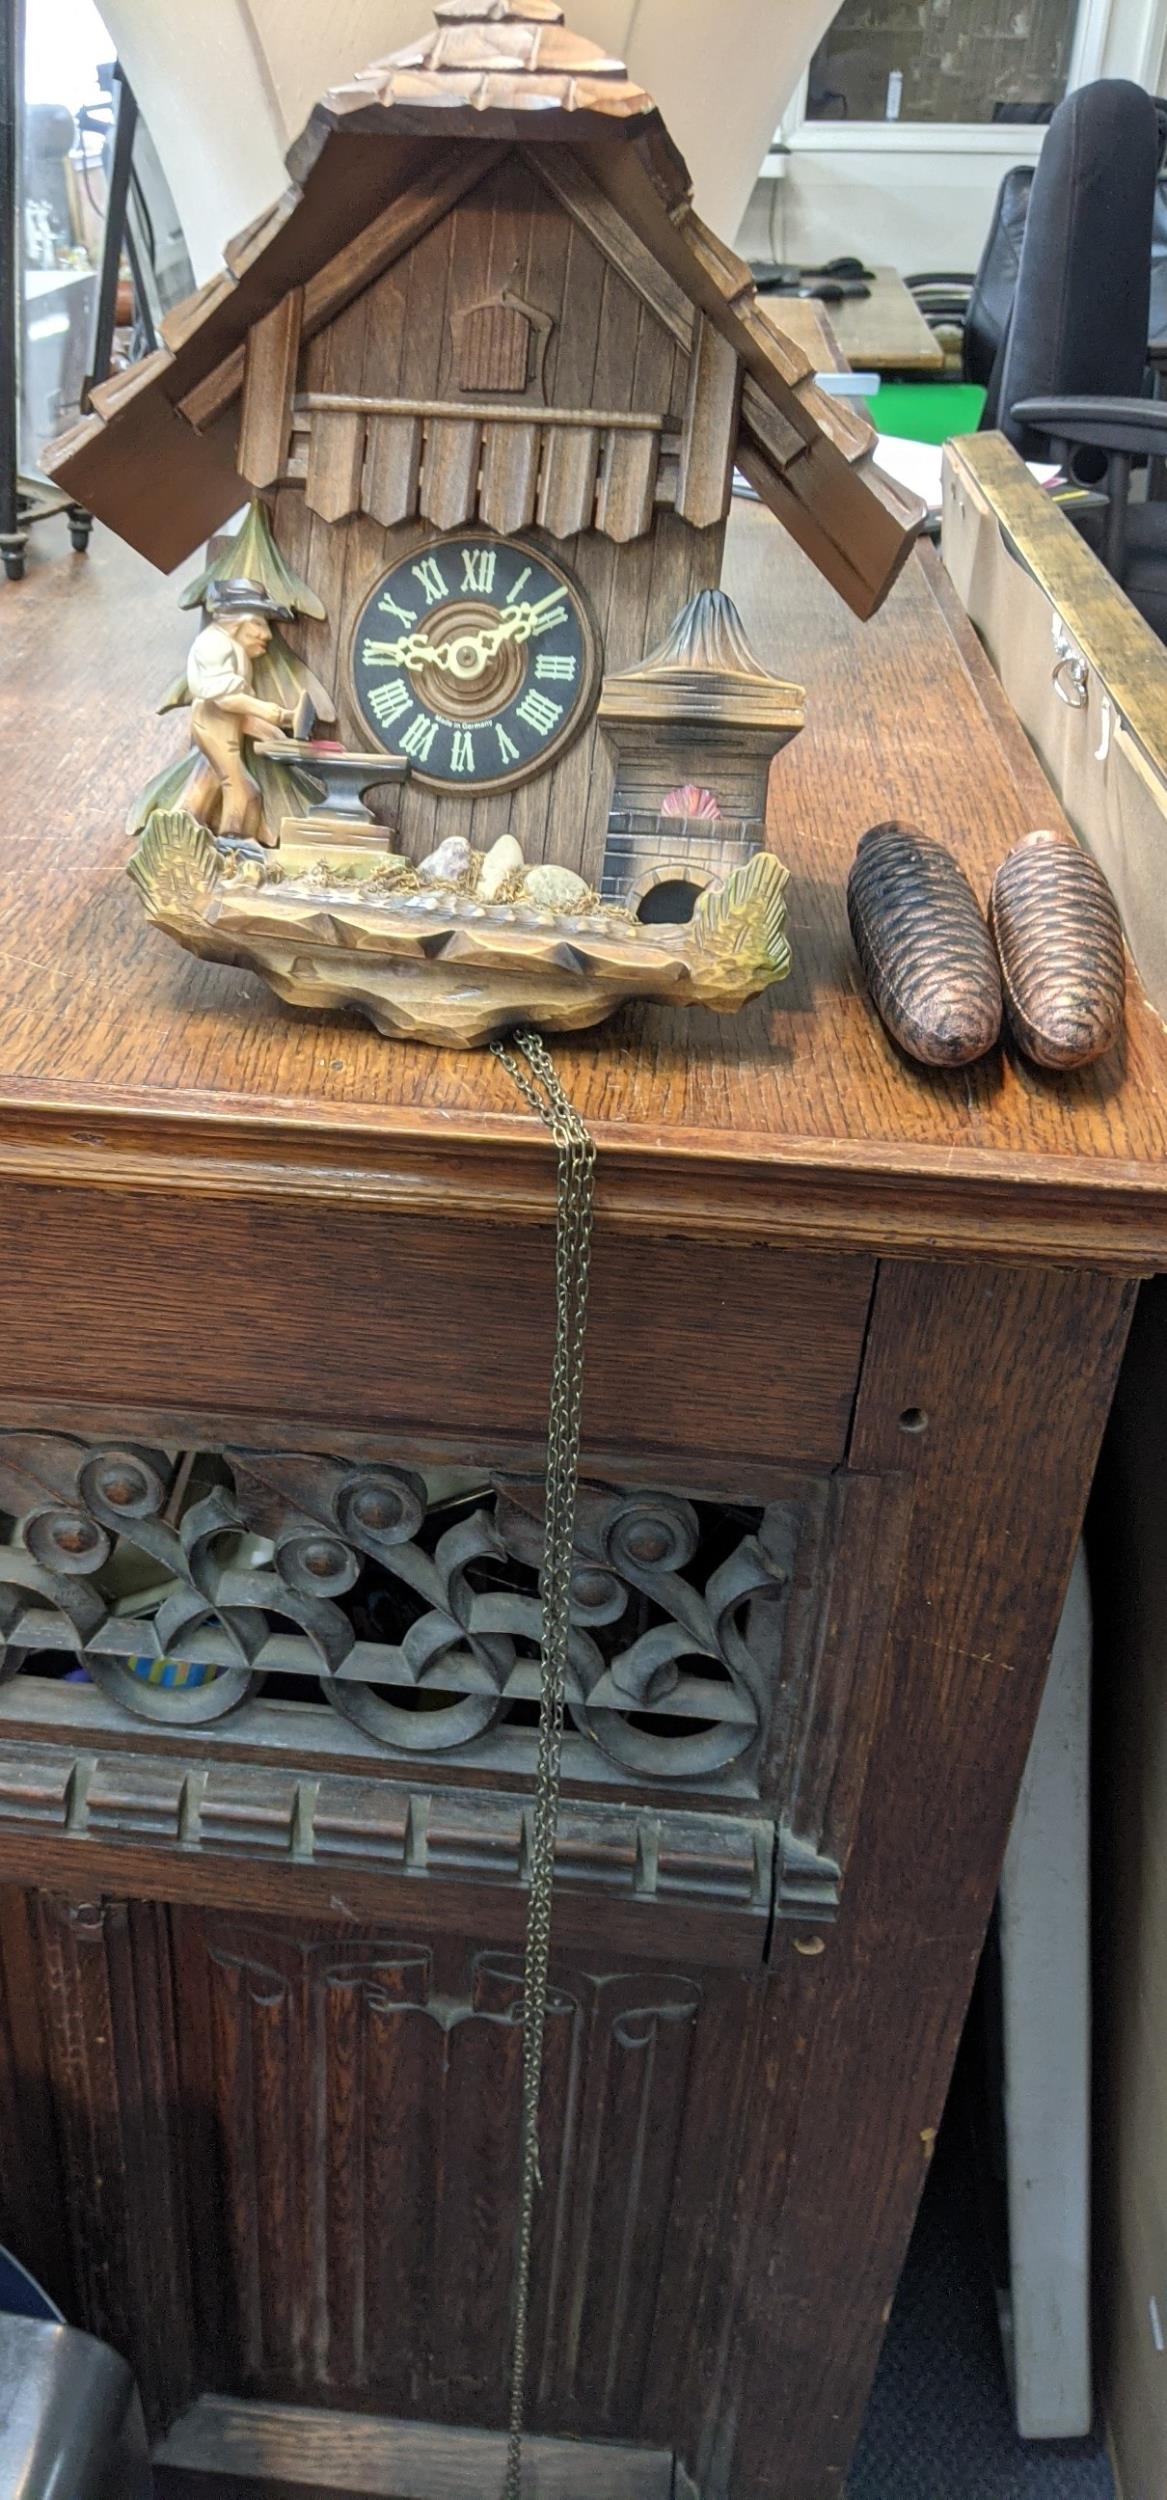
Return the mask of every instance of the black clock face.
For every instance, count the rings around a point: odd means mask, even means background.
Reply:
[[[597,641],[580,591],[556,565],[522,542],[476,533],[435,539],[401,560],[372,590],[358,617],[352,651],[352,679],[358,707],[374,741],[389,751],[409,757],[414,778],[442,790],[482,791],[511,785],[548,764],[583,726],[593,703],[598,667]]]

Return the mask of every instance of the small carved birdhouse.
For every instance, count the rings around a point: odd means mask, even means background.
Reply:
[[[686,606],[661,645],[635,668],[604,680],[598,717],[618,757],[601,892],[626,901],[649,917],[688,917],[699,890],[749,859],[764,841],[768,775],[773,757],[804,724],[804,690],[771,677],[751,650],[734,603],[721,591],[702,591]]]

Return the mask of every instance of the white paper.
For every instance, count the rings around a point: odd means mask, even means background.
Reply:
[[[880,433],[877,437],[875,461],[889,477],[924,501],[930,513],[940,513],[942,500],[941,490],[943,445],[916,442]],[[1028,462],[1029,472],[1040,486],[1047,487],[1062,474],[1057,463]]]

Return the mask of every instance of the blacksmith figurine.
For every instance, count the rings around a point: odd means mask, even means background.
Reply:
[[[270,645],[272,622],[290,620],[292,611],[274,602],[259,584],[238,578],[214,582],[208,593],[209,621],[191,647],[187,669],[193,741],[204,760],[184,792],[184,805],[228,843],[252,840],[271,846],[279,837],[265,825],[261,791],[248,765],[244,740],[277,744],[293,724],[293,713],[276,703],[261,700],[254,691],[253,667]]]

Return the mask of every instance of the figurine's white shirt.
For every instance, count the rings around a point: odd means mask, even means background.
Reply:
[[[239,645],[221,626],[211,623],[200,632],[190,650],[187,667],[188,686],[193,701],[217,701],[227,696],[251,691],[253,682],[251,661]]]

